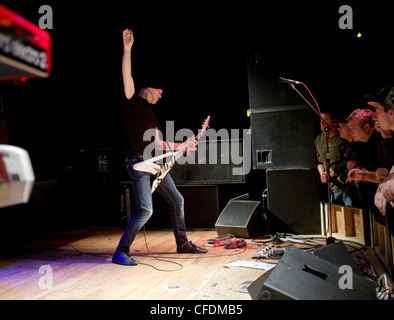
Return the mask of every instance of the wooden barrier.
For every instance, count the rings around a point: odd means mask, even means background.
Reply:
[[[354,237],[362,241],[365,241],[365,232],[364,227],[363,212],[361,208],[340,206],[341,205],[331,204],[332,233],[337,233],[342,236],[349,237]],[[322,213],[325,222],[326,230],[322,230],[323,235],[328,229],[329,223],[327,215],[328,209],[328,204],[324,203],[324,211],[322,206]]]
[[[366,230],[364,223],[363,211],[361,208],[351,207],[347,207],[335,204],[331,204],[332,233],[334,237],[338,236],[348,238],[366,245],[366,236],[365,232],[371,233],[371,246],[382,264],[388,273],[393,277],[394,273],[393,264],[394,266],[394,256],[393,252],[394,244],[394,237],[390,234],[386,225],[378,222],[374,217],[373,214],[369,214],[369,217],[365,217],[370,221],[370,229]],[[327,203],[321,203],[321,209],[322,225],[322,234],[325,235],[329,233],[328,205]]]
[[[382,263],[393,277],[393,264],[394,258],[392,249],[394,244],[394,236],[390,235],[386,226],[380,223],[373,219],[373,233],[374,249],[377,255]]]

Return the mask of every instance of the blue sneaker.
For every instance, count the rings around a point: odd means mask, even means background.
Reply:
[[[131,266],[135,266],[138,265],[138,261],[132,258],[128,253],[124,252],[118,252],[120,253],[115,252],[112,259],[112,263],[123,265]]]

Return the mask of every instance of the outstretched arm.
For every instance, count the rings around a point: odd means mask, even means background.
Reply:
[[[135,87],[131,69],[131,51],[134,41],[133,32],[129,29],[125,29],[123,32],[123,38],[124,50],[122,64],[122,69],[124,88],[126,98],[130,100],[133,96],[135,92]]]
[[[375,183],[380,183],[384,181],[389,175],[390,174],[388,170],[384,168],[378,168],[375,172],[371,172],[364,169],[357,169],[357,168],[349,171],[348,175],[348,179],[347,182],[349,182],[356,181],[354,182],[358,183],[361,181],[369,181]]]

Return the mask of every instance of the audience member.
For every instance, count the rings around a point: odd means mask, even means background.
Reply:
[[[350,129],[347,123],[346,118],[342,117],[338,120],[338,132],[343,141],[338,147],[339,151],[338,158],[336,162],[336,167],[334,170],[335,176],[337,176],[337,181],[343,185],[344,190],[346,194],[350,197],[352,206],[361,206],[361,197],[359,192],[357,183],[353,182],[347,183],[348,175],[349,170],[355,168],[356,164],[355,160],[356,156],[357,146],[361,142],[354,142],[351,134]]]
[[[374,117],[374,112],[369,109],[357,109],[351,113],[347,119],[348,125],[352,136],[354,141],[363,142],[358,149],[356,157],[355,162],[356,167],[360,167],[369,170],[375,171],[379,166],[379,161],[377,152],[378,148],[379,133],[376,132],[374,125],[375,122]]]
[[[354,141],[361,142],[357,151],[356,157],[354,159],[356,167],[350,171],[348,176],[351,177],[353,172],[356,170],[365,170],[369,172],[375,172],[379,166],[378,152],[378,137],[379,133],[376,132],[374,125],[374,112],[369,109],[357,109],[351,113],[347,119],[349,128]],[[374,205],[374,196],[377,189],[377,185],[373,183],[360,183],[358,187],[361,197],[361,206],[367,210],[371,210],[375,215],[376,208]],[[349,177],[348,182],[357,181]]]
[[[376,111],[368,109],[356,109],[347,117],[346,121],[334,121],[330,113],[323,113],[320,126],[322,133],[315,138],[315,144],[319,174],[322,184],[330,182],[332,204],[354,205],[361,197],[363,208],[371,210],[377,220],[383,220],[379,217],[387,216],[387,223],[389,230],[394,231],[394,140],[392,134],[394,127],[394,87],[387,87],[376,96],[370,98],[371,102],[367,103]],[[329,179],[326,170],[327,137],[329,142],[330,170]],[[338,183],[333,183],[335,176]],[[376,208],[380,211],[381,215],[377,212]],[[352,190],[351,186],[357,188]]]
[[[391,138],[383,136],[383,141],[382,148],[387,167],[382,169],[386,169],[385,173],[386,175],[384,181],[380,183],[375,196],[375,203],[382,215],[386,215],[387,211],[394,211],[389,206],[394,207],[394,185],[393,181],[394,175],[394,166],[392,158],[393,150],[393,143]],[[371,102],[367,103],[375,109],[376,119],[381,129],[381,132],[386,132],[394,129],[394,110],[393,106],[394,98],[394,87],[386,87],[375,97],[373,97]],[[390,218],[389,224],[394,225]],[[387,170],[391,171],[387,175]],[[378,176],[378,170],[375,175]],[[383,178],[382,174],[381,178]]]
[[[331,113],[322,113],[321,117],[320,126],[322,133],[315,138],[315,146],[317,158],[317,168],[320,175],[320,179],[323,184],[330,183],[331,202],[337,204],[343,204],[346,206],[351,206],[352,202],[345,192],[345,185],[336,181],[336,179],[329,179],[335,176],[335,171],[339,154],[339,147],[344,141],[337,135],[336,128],[337,123],[333,119]],[[330,171],[327,175],[327,161],[326,157],[327,149],[327,140],[328,138],[329,150],[329,157]]]
[[[394,162],[394,140],[392,136],[391,130],[386,130],[382,129],[377,119],[376,118],[376,111],[375,114],[375,127],[377,132],[381,134],[381,138],[378,145],[378,156],[381,168],[386,168],[390,169],[393,166]]]
[[[377,150],[380,161],[380,167],[374,172],[360,168],[351,170],[348,175],[348,181],[353,180],[357,182],[362,181],[369,181],[379,185],[374,196],[374,203],[376,208],[378,208],[382,216],[387,216],[387,226],[392,233],[394,229],[394,184],[393,180],[394,174],[394,166],[393,157],[394,147],[391,131],[394,130],[394,112],[393,108],[394,92],[394,87],[386,87],[376,96],[371,98],[368,104],[375,109],[374,119],[377,130],[381,135],[381,140]],[[375,216],[379,222],[379,220],[386,224],[383,220]]]

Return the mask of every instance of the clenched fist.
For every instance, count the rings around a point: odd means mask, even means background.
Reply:
[[[127,49],[131,50],[132,46],[134,42],[134,38],[133,33],[131,29],[125,29],[123,32],[123,40],[124,48]]]

